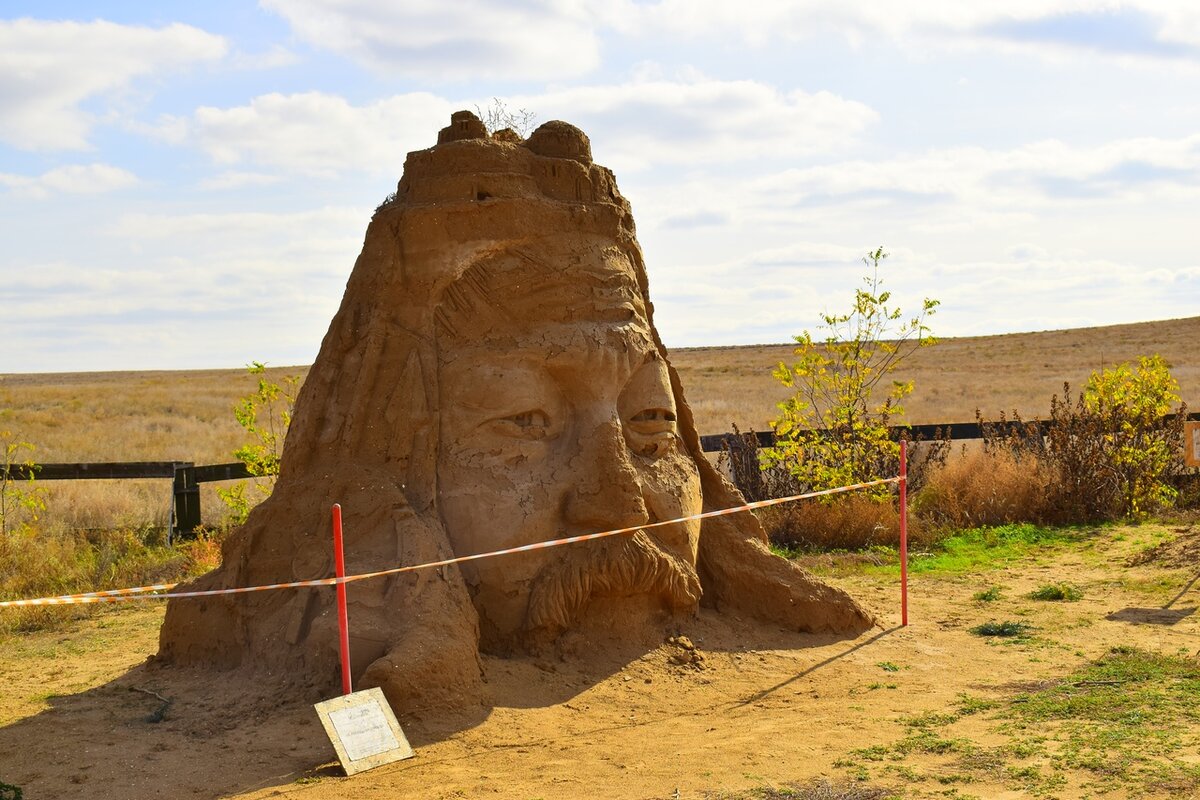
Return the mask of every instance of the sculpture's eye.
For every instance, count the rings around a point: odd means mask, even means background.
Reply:
[[[511,416],[491,420],[488,424],[492,431],[501,435],[517,438],[540,440],[546,436],[550,426],[548,415],[543,410],[527,410]]]
[[[658,457],[667,453],[676,441],[676,415],[672,410],[664,408],[649,408],[641,411],[626,420],[627,437],[634,451],[646,456]]]

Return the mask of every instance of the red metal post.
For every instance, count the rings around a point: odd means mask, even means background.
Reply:
[[[349,649],[348,618],[346,584],[340,581],[336,585],[339,634],[339,645],[342,674],[342,684],[343,694],[347,695],[352,692]],[[345,577],[342,518],[340,504],[333,504],[332,511],[335,576],[340,579]]]
[[[900,442],[899,469],[899,524],[900,546],[901,608],[902,626],[908,626],[907,547],[907,441],[902,438]]]

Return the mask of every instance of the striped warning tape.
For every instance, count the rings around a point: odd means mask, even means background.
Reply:
[[[541,542],[494,551],[450,558],[442,560],[335,578],[316,579],[254,586],[182,592],[168,592],[180,584],[161,584],[42,598],[0,601],[0,608],[105,603],[144,599],[160,599],[215,596],[294,588],[329,586],[419,570],[586,541],[670,525],[727,515],[804,499],[808,499],[899,482],[902,478],[895,477],[826,490],[753,502],[736,507],[699,513],[670,520]]]

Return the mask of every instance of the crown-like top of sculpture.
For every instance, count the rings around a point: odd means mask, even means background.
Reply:
[[[540,126],[524,141],[512,128],[505,128],[489,134],[483,122],[471,111],[463,110],[452,113],[450,125],[440,130],[438,136],[438,145],[450,142],[468,140],[492,140],[503,143],[521,145],[540,156],[571,159],[585,165],[592,164],[590,141],[583,131],[571,124],[555,119]]]
[[[570,203],[624,205],[611,171],[593,163],[589,138],[578,127],[556,119],[545,123],[524,139],[508,128],[490,134],[475,113],[466,110],[453,113],[449,125],[439,131],[437,146],[409,153],[395,196],[381,208],[484,202],[491,200],[523,198],[541,198]]]

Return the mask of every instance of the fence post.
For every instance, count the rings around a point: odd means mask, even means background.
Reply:
[[[194,533],[201,523],[200,493],[193,462],[177,462],[174,464],[172,525],[168,535],[168,543],[172,542],[175,537]]]

